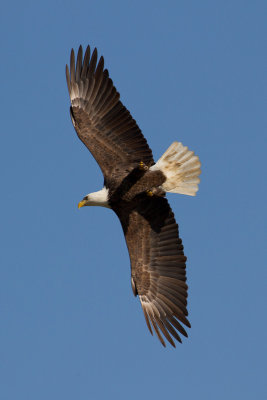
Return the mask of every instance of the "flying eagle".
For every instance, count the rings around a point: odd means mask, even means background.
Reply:
[[[194,196],[198,189],[200,166],[199,158],[180,143],[174,142],[155,164],[152,152],[136,122],[120,100],[120,96],[110,79],[108,70],[104,68],[104,60],[102,56],[98,61],[97,48],[92,53],[88,45],[83,58],[83,51],[80,45],[75,64],[75,54],[72,48],[70,59],[70,69],[66,65],[66,75],[71,104],[70,111],[72,122],[79,138],[89,150],[98,163],[104,176],[104,186],[100,191],[86,195],[77,207],[100,206],[112,209],[117,215],[121,223],[129,253],[131,265],[131,284],[134,295],[139,297],[149,331],[153,334],[153,327],[161,343],[165,346],[164,336],[175,348],[174,338],[181,343],[179,333],[187,337],[187,333],[181,323],[190,328],[187,306],[186,259],[174,215],[165,196],[167,192],[185,194]]]

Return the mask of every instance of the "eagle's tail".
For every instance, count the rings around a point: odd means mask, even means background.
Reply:
[[[167,192],[184,194],[194,196],[198,190],[198,185],[200,181],[199,176],[201,172],[200,168],[201,164],[198,156],[194,155],[194,151],[189,151],[187,147],[183,146],[181,142],[174,142],[167,150],[157,162],[157,163],[150,168],[150,170],[161,170],[167,178],[163,184],[162,189]]]

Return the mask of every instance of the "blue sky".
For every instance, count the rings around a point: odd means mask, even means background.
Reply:
[[[1,169],[0,294],[0,397],[5,400],[88,399],[206,399],[267,399],[266,330],[266,145],[266,19],[267,5],[265,1],[78,1],[25,1],[5,2],[1,7],[0,26],[1,60],[1,128],[0,165]],[[200,156],[202,167],[200,190],[196,198],[174,195],[168,197],[177,219],[188,259],[189,315],[192,328],[181,346],[164,348],[147,330],[139,301],[133,297],[130,285],[130,264],[120,224],[114,213],[104,208],[85,208],[78,211],[77,205],[84,195],[102,187],[103,179],[96,162],[76,136],[69,117],[69,102],[64,71],[72,46],[77,51],[79,44],[97,46],[123,101],[139,124],[157,159],[174,140],[181,141]]]

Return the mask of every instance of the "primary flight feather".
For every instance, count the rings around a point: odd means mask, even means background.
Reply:
[[[72,121],[78,136],[90,151],[98,163],[104,176],[104,186],[100,191],[88,194],[79,204],[79,208],[85,206],[101,206],[110,208],[117,214],[123,229],[131,261],[131,282],[134,295],[139,296],[148,328],[153,335],[153,328],[161,342],[165,346],[164,336],[175,348],[174,338],[181,342],[180,334],[188,336],[182,324],[190,328],[187,309],[186,260],[174,215],[165,196],[167,192],[195,195],[198,189],[200,170],[199,158],[180,143],[174,142],[158,161],[154,162],[152,152],[135,120],[121,102],[120,97],[104,65],[103,57],[98,58],[96,49],[91,53],[89,45],[84,55],[80,45],[75,63],[74,49],[71,50],[70,67],[66,66],[66,77],[71,103],[70,112]]]

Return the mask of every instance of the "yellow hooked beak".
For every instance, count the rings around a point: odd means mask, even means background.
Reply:
[[[85,205],[86,201],[85,200],[81,200],[83,201],[80,201],[78,205],[78,209],[79,209]]]

